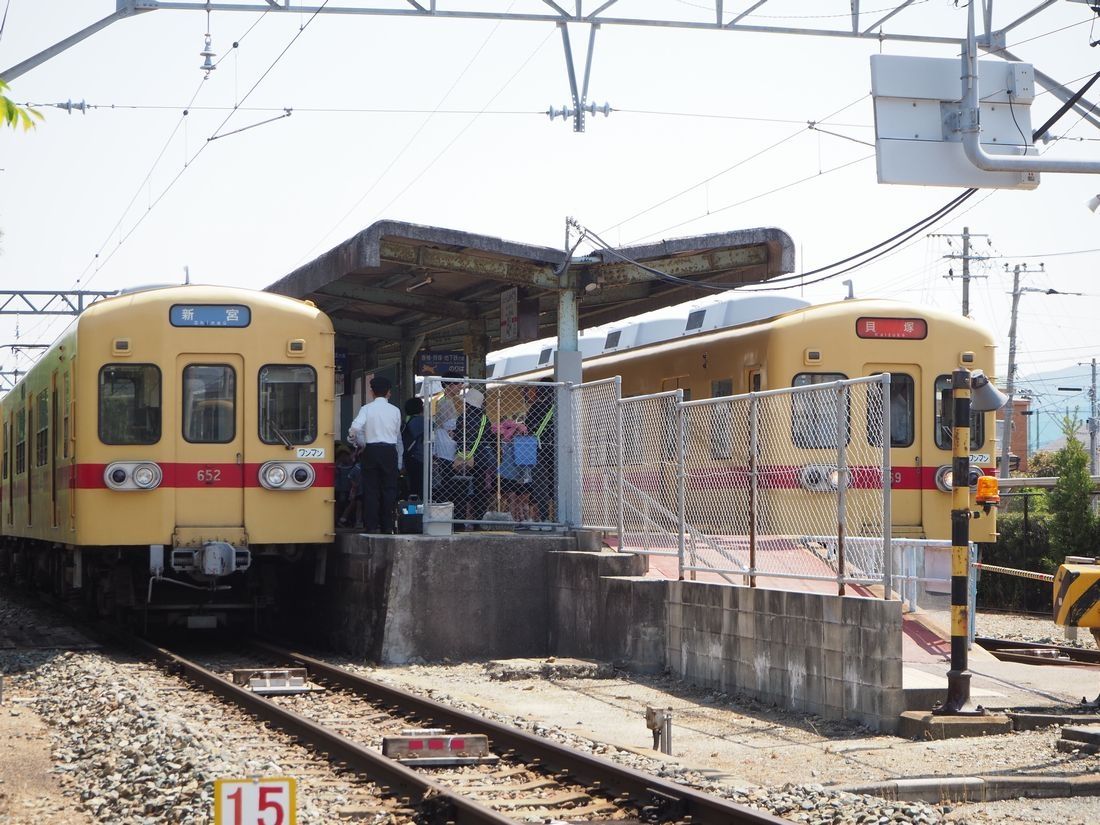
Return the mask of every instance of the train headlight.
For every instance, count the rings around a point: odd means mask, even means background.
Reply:
[[[950,492],[954,489],[953,484],[954,479],[953,472],[953,467],[950,465],[942,465],[937,470],[935,476],[935,483],[937,488],[944,492]],[[968,473],[968,486],[972,489],[976,489],[978,483],[978,479],[984,475],[979,468],[970,467]]]
[[[836,466],[816,464],[802,467],[799,474],[799,482],[803,488],[813,491],[824,492],[835,491],[839,486],[839,470]]]
[[[133,471],[132,476],[133,481],[140,489],[152,489],[158,486],[162,479],[162,474],[158,465],[150,463],[144,463],[136,466]]]
[[[287,477],[287,472],[285,467],[280,464],[270,464],[265,466],[261,474],[261,479],[266,487],[274,489],[280,488],[286,483]]]
[[[298,462],[270,461],[261,466],[259,473],[260,482],[264,488],[275,490],[300,490],[312,487],[316,479],[316,472],[313,466],[306,462]]]
[[[125,461],[111,463],[104,470],[104,483],[109,489],[121,491],[150,490],[158,488],[163,479],[163,473],[158,463],[147,461]]]

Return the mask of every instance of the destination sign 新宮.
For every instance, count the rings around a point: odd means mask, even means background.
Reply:
[[[250,323],[251,317],[250,308],[243,305],[173,305],[170,309],[170,323],[177,327],[247,327]]]

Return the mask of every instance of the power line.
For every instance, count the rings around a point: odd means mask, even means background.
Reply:
[[[309,258],[366,199],[389,173],[417,139],[471,68],[499,29],[502,21],[498,20],[488,33],[462,70],[455,78],[436,104],[400,149],[359,198],[298,260],[298,266]],[[556,32],[552,29],[550,33],[539,45],[537,50]],[[505,12],[510,11],[515,4],[514,0]]]
[[[632,264],[666,282],[678,285],[717,291],[735,290],[747,292],[758,291],[778,291],[791,288],[797,288],[821,282],[861,267],[885,255],[907,241],[936,221],[945,216],[975,194],[976,189],[968,189],[948,202],[937,210],[914,224],[882,242],[830,265],[796,275],[785,276],[768,281],[764,287],[748,288],[743,284],[724,284],[709,282],[700,282],[675,276],[626,256],[602,239],[598,233],[578,225],[583,237],[593,240],[599,248],[621,261]],[[804,281],[806,277],[838,267],[874,252],[883,247],[887,247],[864,260],[811,281]],[[799,283],[781,286],[775,284],[797,279]]]
[[[173,188],[180,179],[212,142],[221,136],[220,131],[237,112],[241,103],[248,99],[327,5],[331,0],[323,0],[322,4],[313,13],[300,27],[282,50],[253,84],[237,104],[232,109],[193,155],[188,160],[119,242],[99,264],[86,283],[90,283],[154,209]]]
[[[603,228],[600,232],[607,232],[620,227],[696,189],[709,183],[719,177],[775,149],[798,136],[805,134],[808,128],[812,128],[811,124],[822,123],[829,120],[866,99],[870,95],[864,95],[818,121],[805,121],[806,127],[798,130],[762,149],[738,161],[732,165],[697,182],[674,194],[644,209],[617,223]]]

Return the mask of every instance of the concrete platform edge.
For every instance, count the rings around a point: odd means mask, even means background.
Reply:
[[[955,802],[991,802],[1019,798],[1064,798],[1080,796],[1100,796],[1100,777],[1088,776],[1069,777],[1042,776],[1020,777],[994,776],[990,777],[935,777],[899,780],[861,785],[839,786],[835,789],[857,794],[865,794],[892,800],[929,802],[933,804],[946,801]]]

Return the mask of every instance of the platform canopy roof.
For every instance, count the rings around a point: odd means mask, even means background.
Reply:
[[[519,342],[500,343],[501,295],[515,285],[524,298],[539,300],[539,338],[557,335],[558,297],[562,289],[578,288],[579,328],[584,329],[707,294],[696,287],[666,280],[622,258],[695,282],[754,284],[794,270],[793,240],[779,228],[760,228],[674,239],[643,246],[593,252],[565,267],[568,255],[564,250],[512,242],[490,236],[394,221],[379,221],[268,287],[268,291],[312,301],[333,318],[338,344],[359,351],[372,348],[380,363],[398,359],[402,342],[416,341],[416,349],[455,349],[471,334],[486,335],[489,350]]]

